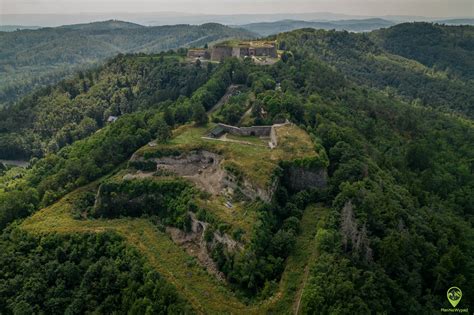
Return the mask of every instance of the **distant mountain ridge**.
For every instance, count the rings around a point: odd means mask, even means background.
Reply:
[[[257,35],[247,30],[232,28],[216,23],[209,23],[201,25],[180,25],[148,27],[133,23],[114,20],[64,26],[34,30],[23,30],[11,32],[0,32],[0,97],[0,105],[11,102],[34,88],[58,81],[66,75],[73,72],[76,67],[90,65],[121,53],[152,53],[189,46],[199,47],[212,42],[230,38],[253,38]]]
[[[470,19],[451,19],[441,20],[437,20],[436,23],[450,25],[474,25],[474,18]]]
[[[40,26],[36,26],[18,25],[0,25],[0,32],[11,32],[24,29],[38,29],[42,27]]]
[[[79,30],[102,30],[123,29],[138,29],[145,28],[145,26],[135,23],[125,21],[115,20],[106,20],[108,21],[95,22],[79,24],[66,25],[60,26],[61,28]]]
[[[189,24],[198,25],[211,22],[227,25],[240,25],[264,22],[274,22],[284,20],[289,20],[316,21],[321,22],[342,20],[379,18],[397,23],[419,21],[426,21],[433,22],[437,20],[462,19],[472,19],[472,16],[446,17],[435,17],[404,15],[386,15],[382,16],[360,15],[353,15],[328,12],[274,13],[276,14],[208,14],[173,12],[149,12],[135,13],[113,12],[100,13],[62,14],[0,14],[0,19],[4,25],[38,25],[42,27],[53,27],[68,24],[76,24],[103,21],[113,19],[125,21],[151,26],[183,24]]]
[[[236,26],[256,33],[262,36],[266,36],[294,30],[302,28],[309,28],[329,30],[333,29],[336,30],[344,30],[356,32],[370,31],[373,30],[388,27],[395,25],[394,22],[378,18],[371,18],[369,19],[365,19],[357,20],[353,19],[349,20],[340,20],[323,22],[319,21],[286,20],[271,22],[254,23]]]

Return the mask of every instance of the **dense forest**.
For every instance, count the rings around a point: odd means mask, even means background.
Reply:
[[[418,61],[424,65],[437,70],[447,72],[449,75],[456,76],[470,80],[474,80],[474,38],[472,26],[461,26],[451,27],[442,25],[426,23],[408,23],[398,25],[394,27],[377,31],[372,33],[371,37],[387,51],[394,54]]]
[[[161,102],[175,100],[180,96],[190,96],[191,92],[208,80],[212,69],[212,65],[205,68],[181,63],[182,54],[159,55],[119,56],[111,60],[101,67],[86,73],[80,72],[75,78],[63,81],[55,87],[45,88],[24,98],[14,106],[0,110],[0,157],[8,159],[18,159],[43,156],[46,152],[55,152],[66,145],[90,135],[106,124],[109,117],[115,117],[152,107],[158,107]]]
[[[0,32],[0,99],[0,106],[14,102],[33,89],[56,82],[82,68],[96,64],[105,59],[121,53],[132,53],[136,52],[153,53],[190,46],[199,47],[212,42],[230,37],[237,38],[253,38],[254,34],[246,30],[231,28],[218,24],[211,23],[198,26],[182,25],[147,27],[132,23],[110,20],[112,21],[99,22],[33,30],[21,30],[13,32]]]
[[[102,67],[78,73],[75,77],[29,95],[0,113],[1,157],[34,159],[28,168],[3,167],[0,172],[0,225],[4,230],[0,245],[2,272],[0,289],[4,313],[40,311],[55,313],[80,305],[79,313],[100,311],[109,306],[118,313],[136,309],[136,313],[191,312],[177,290],[149,268],[139,255],[126,247],[118,236],[110,234],[37,237],[22,231],[17,222],[46,206],[54,204],[69,192],[98,180],[102,183],[96,202],[87,201],[92,219],[161,216],[161,225],[189,229],[189,218],[185,215],[195,191],[185,181],[153,182],[117,182],[112,178],[137,149],[151,141],[166,142],[172,137],[171,130],[184,124],[206,125],[208,118],[206,113],[223,95],[230,84],[244,85],[244,93],[234,97],[214,117],[235,124],[250,103],[249,119],[255,124],[264,125],[288,119],[309,133],[315,147],[327,161],[328,184],[325,188],[294,191],[283,181],[272,202],[256,204],[257,221],[243,250],[235,254],[218,245],[212,252],[212,258],[234,294],[244,303],[254,305],[274,295],[288,260],[298,250],[295,246],[306,206],[317,203],[327,209],[325,222],[312,224],[316,236],[313,250],[318,254],[307,268],[307,281],[302,290],[300,312],[305,314],[436,313],[446,304],[446,290],[453,285],[463,289],[462,307],[473,309],[474,255],[474,129],[472,118],[473,83],[470,78],[473,28],[414,23],[398,26],[368,35],[307,29],[276,35],[279,46],[284,51],[280,61],[271,66],[257,66],[249,60],[228,59],[218,64],[185,63],[181,57],[184,51],[159,54],[117,56]],[[425,33],[431,27],[454,39],[451,44],[442,39],[420,45],[402,38]],[[92,306],[83,305],[83,294],[93,295],[102,286],[108,288],[91,298]],[[213,215],[193,209],[205,221],[212,225]],[[32,285],[44,298],[28,299]],[[429,45],[433,57],[442,52],[444,57],[432,62],[426,50]],[[116,122],[107,124],[108,116],[119,116]],[[95,279],[101,286],[90,284],[93,271]],[[42,266],[30,273],[33,264]],[[401,43],[409,46],[410,50],[402,50]],[[113,287],[111,279],[121,279]]]
[[[55,314],[113,313],[122,314],[164,314],[193,313],[173,286],[169,285],[158,273],[147,266],[136,250],[126,247],[120,237],[112,233],[98,234],[51,235],[42,237],[34,237],[14,227],[4,231],[0,239],[0,268],[2,276],[2,282],[0,290],[0,310],[2,314],[36,314],[40,313]]]
[[[473,118],[472,98],[474,100],[474,84],[468,73],[472,68],[473,52],[472,54],[473,26],[443,26],[420,23],[397,25],[386,30],[372,33],[353,34],[346,32],[307,30],[281,34],[277,36],[281,49],[296,47],[302,53],[316,54],[318,58],[332,65],[342,73],[361,85],[383,89],[393,97],[397,96],[416,105],[435,107],[447,112],[461,113]],[[371,38],[383,38],[384,34],[391,34],[389,38],[396,37],[391,45],[398,45],[417,52],[417,56],[406,54],[396,55],[397,51],[390,46],[388,51],[384,49],[388,44],[379,45],[378,41]],[[425,35],[424,41],[416,40],[405,40],[404,37],[416,38],[425,32],[430,32],[425,29],[440,30],[441,35],[437,36]],[[436,65],[430,64],[429,56],[442,56],[438,60]],[[450,50],[437,44],[441,42],[448,46],[451,40]],[[424,51],[424,42],[431,47],[429,52]],[[450,33],[449,39],[445,41],[442,33]],[[463,69],[461,73],[457,69]]]

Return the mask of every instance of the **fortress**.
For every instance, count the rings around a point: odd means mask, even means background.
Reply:
[[[268,144],[271,149],[275,148],[278,144],[277,134],[276,129],[281,126],[292,125],[288,120],[284,123],[264,126],[260,126],[240,127],[228,125],[221,123],[219,123],[209,132],[208,137],[219,138],[227,133],[232,135],[243,136],[266,137],[270,138]]]
[[[278,58],[278,56],[275,42],[265,41],[250,41],[246,42],[242,41],[228,41],[214,45],[210,50],[202,49],[188,49],[188,58],[203,59],[209,59],[213,61],[220,61],[225,58],[232,57],[242,58],[249,57],[263,57]]]
[[[210,59],[210,53],[208,49],[201,48],[195,48],[193,49],[189,49],[187,54],[188,58],[205,59]]]

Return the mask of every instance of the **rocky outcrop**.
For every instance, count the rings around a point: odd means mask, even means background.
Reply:
[[[191,229],[189,232],[185,232],[179,229],[172,227],[167,227],[166,230],[171,237],[174,243],[184,248],[188,254],[198,259],[198,260],[207,270],[211,274],[215,275],[218,280],[225,281],[225,277],[223,273],[219,271],[217,266],[211,257],[210,253],[218,244],[222,244],[227,250],[232,252],[234,251],[243,249],[243,245],[233,239],[228,235],[224,233],[214,232],[212,240],[208,242],[204,239],[204,235],[209,225],[208,223],[198,220],[194,213],[189,213],[191,220]]]
[[[227,176],[223,178],[223,182],[225,186],[233,191],[240,190],[241,193],[251,200],[255,200],[258,198],[265,202],[270,203],[276,190],[277,190],[279,182],[278,179],[274,179],[274,181],[268,187],[264,188],[259,187],[253,184],[249,181],[244,178],[239,181],[233,174],[227,173]]]
[[[328,175],[326,169],[322,168],[312,169],[301,166],[292,165],[288,166],[285,172],[286,182],[290,189],[296,191],[300,191],[309,188],[322,188],[326,187]]]
[[[237,191],[239,191],[250,200],[254,200],[258,198],[266,202],[270,202],[278,185],[277,179],[268,187],[260,187],[245,178],[238,179],[236,176],[224,169],[222,165],[222,156],[205,150],[197,150],[184,153],[178,156],[169,156],[146,160],[156,163],[156,170],[161,174],[172,174],[180,176],[191,181],[198,187],[214,195],[232,195]],[[138,172],[134,174],[123,176],[129,179],[140,177],[141,178],[151,176],[154,172]],[[144,160],[140,157],[134,157],[135,162]]]

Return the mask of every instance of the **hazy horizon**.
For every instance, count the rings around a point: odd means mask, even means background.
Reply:
[[[401,0],[382,1],[370,0],[321,0],[317,1],[301,0],[292,1],[276,0],[272,1],[264,0],[203,0],[199,1],[179,0],[140,0],[136,1],[128,0],[117,1],[111,0],[1,0],[0,8],[1,14],[67,14],[122,13],[160,13],[201,14],[216,14],[220,15],[235,14],[266,14],[315,12],[328,12],[340,14],[371,16],[394,15],[415,15],[433,17],[457,17],[474,16],[474,0]]]
[[[152,0],[124,0],[120,1],[106,0],[0,0],[0,25],[17,25],[46,27],[93,22],[114,19],[146,25],[199,24],[214,22],[229,25],[239,25],[258,22],[272,22],[284,19],[307,20],[330,20],[380,17],[390,19],[395,22],[428,21],[456,18],[474,18],[474,0],[393,0],[386,2],[371,0],[325,0],[319,1],[297,0],[293,2],[278,0],[274,1],[262,0],[204,0],[191,2],[187,0]]]

